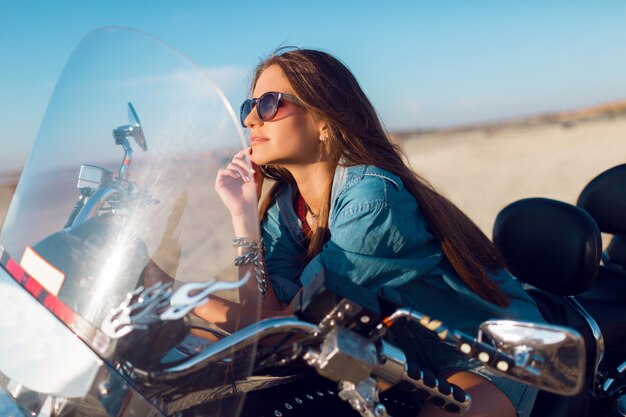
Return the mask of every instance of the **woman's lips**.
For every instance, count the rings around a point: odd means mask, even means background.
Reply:
[[[253,145],[268,141],[270,139],[263,137],[259,137],[253,136],[255,137],[251,137],[250,141],[251,145]]]

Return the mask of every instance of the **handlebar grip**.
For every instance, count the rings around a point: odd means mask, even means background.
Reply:
[[[443,409],[451,413],[462,414],[466,412],[471,405],[471,397],[463,390],[459,387],[435,376],[431,371],[420,368],[416,363],[409,363],[407,372],[410,384],[399,384],[400,387],[421,399],[429,401]]]

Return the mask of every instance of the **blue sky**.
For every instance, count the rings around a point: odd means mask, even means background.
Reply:
[[[626,98],[626,2],[616,0],[599,2],[565,1],[369,1],[233,1],[58,1],[0,0],[0,140],[3,146],[0,163],[20,165],[33,141],[56,81],[74,47],[90,31],[100,26],[117,25],[132,27],[156,36],[218,75],[227,72],[243,77],[260,59],[278,46],[285,45],[320,48],[336,55],[352,69],[390,130],[450,126],[587,106]],[[229,95],[237,108],[241,98],[234,92]]]

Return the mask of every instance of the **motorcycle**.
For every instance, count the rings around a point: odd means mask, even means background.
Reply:
[[[230,333],[193,315],[193,309],[215,295],[239,303],[239,289],[250,277],[240,275],[232,263],[230,217],[212,186],[219,168],[224,167],[246,142],[236,116],[221,91],[200,69],[176,51],[143,34],[117,27],[93,31],[73,52],[54,91],[36,141],[19,182],[0,236],[0,304],[4,307],[0,324],[0,414],[15,416],[157,416],[316,415],[330,408],[340,414],[372,417],[415,415],[422,401],[431,401],[451,413],[462,414],[472,406],[469,394],[409,361],[405,353],[412,348],[396,336],[403,326],[418,326],[498,373],[555,394],[574,396],[582,389],[585,360],[583,340],[576,330],[561,326],[496,320],[484,322],[474,338],[422,313],[401,307],[392,293],[368,291],[345,280],[338,283],[321,273],[298,293],[295,316],[264,319]],[[256,206],[247,214],[258,223]],[[126,106],[128,119],[121,118]]]
[[[547,198],[530,198],[517,201],[504,208],[497,216],[492,239],[503,255],[511,271],[522,281],[530,285],[528,291],[537,302],[542,313],[548,322],[572,327],[578,330],[586,340],[588,366],[585,371],[585,388],[579,395],[567,398],[552,394],[540,393],[533,411],[534,416],[626,416],[626,308],[624,302],[626,291],[626,225],[623,214],[626,177],[626,165],[619,165],[600,174],[586,185],[579,197],[576,206]],[[611,239],[603,252],[601,231]]]

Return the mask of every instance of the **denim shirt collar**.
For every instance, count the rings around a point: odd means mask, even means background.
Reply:
[[[337,204],[338,198],[366,176],[376,176],[387,180],[393,184],[399,191],[403,186],[401,179],[397,176],[381,168],[369,165],[361,165],[347,166],[340,163],[336,168],[333,179],[330,199],[329,224],[332,220]],[[299,226],[292,229],[295,239],[302,239],[301,223],[294,210],[292,198],[294,190],[293,186],[288,186],[289,192],[282,193],[277,197],[278,215],[284,218],[285,224],[294,224]]]
[[[348,174],[348,168],[342,165],[338,165],[335,171],[332,185],[330,201],[331,201],[329,213],[329,219],[332,218],[333,213],[336,199],[339,195],[344,187],[346,183]]]
[[[337,198],[352,186],[362,179],[366,175],[381,177],[393,183],[398,190],[402,189],[403,185],[401,179],[397,176],[381,168],[370,165],[361,165],[347,166],[340,161],[335,171],[331,191],[329,219],[332,219],[334,209]]]

